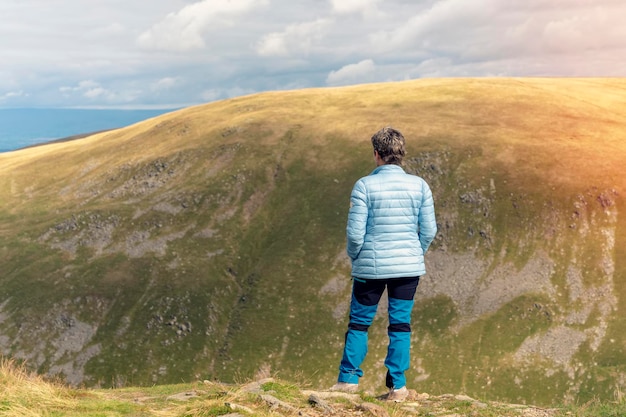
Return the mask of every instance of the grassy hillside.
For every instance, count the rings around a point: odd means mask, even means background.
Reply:
[[[624,390],[625,362],[626,224],[624,213],[626,142],[626,79],[458,79],[419,81],[259,94],[185,109],[128,127],[75,140],[0,155],[0,353],[20,359],[41,373],[58,375],[70,383],[101,387],[160,384],[207,379],[229,382],[270,372],[289,378],[304,377],[315,386],[329,386],[335,379],[346,325],[350,286],[344,236],[349,194],[354,181],[374,169],[368,138],[382,126],[393,125],[408,137],[407,171],[423,176],[433,187],[440,232],[427,258],[428,273],[420,285],[414,316],[413,366],[408,374],[410,385],[430,393],[463,392],[485,398],[542,404],[609,398]],[[382,313],[372,327],[364,387],[384,387],[382,364],[386,343],[386,322]]]

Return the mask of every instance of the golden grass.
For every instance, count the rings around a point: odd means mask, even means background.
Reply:
[[[0,357],[0,417],[34,417],[57,416],[71,417],[108,416],[143,416],[172,417],[181,416],[194,417],[219,415],[244,409],[256,416],[268,416],[277,415],[265,402],[259,401],[258,393],[251,393],[246,385],[225,385],[206,381],[186,384],[112,389],[81,389],[71,388],[57,382],[49,381],[34,373],[27,371],[25,367],[14,360]],[[294,406],[306,407],[306,400],[304,396],[295,400]],[[261,389],[261,384],[255,383],[257,391]]]
[[[68,390],[58,385],[46,381],[40,376],[26,371],[24,367],[16,364],[14,360],[0,358],[0,385],[2,394],[0,396],[0,416],[38,416],[45,415],[47,409],[70,409],[76,406],[76,401]]]

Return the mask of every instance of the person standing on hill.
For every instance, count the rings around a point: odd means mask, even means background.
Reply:
[[[424,256],[435,236],[437,231],[433,197],[428,184],[420,177],[406,173],[401,166],[405,151],[405,139],[399,131],[390,127],[385,127],[373,135],[371,139],[376,167],[371,174],[358,180],[352,188],[347,226],[347,253],[351,260],[353,285],[348,328],[337,383],[331,387],[331,391],[358,392],[359,378],[363,376],[361,365],[367,353],[368,330],[376,313],[377,306],[386,287],[388,293],[389,341],[385,364],[387,369],[386,386],[390,389],[386,399],[398,402],[404,401],[408,395],[405,372],[409,367],[411,329],[410,322],[415,293],[421,276],[425,274]]]

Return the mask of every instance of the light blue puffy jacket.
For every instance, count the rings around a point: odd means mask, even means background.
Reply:
[[[347,228],[347,252],[352,262],[352,276],[365,279],[378,279],[421,276],[425,274],[424,256],[437,232],[434,204],[431,191],[427,183],[420,177],[408,174],[398,165],[387,164],[379,166],[369,175],[358,180],[355,184],[351,194]]]

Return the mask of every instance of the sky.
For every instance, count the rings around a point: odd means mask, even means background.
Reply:
[[[626,76],[626,0],[146,0],[0,0],[0,108],[39,107],[90,108],[177,108],[266,91],[338,86],[428,78],[453,77],[558,76]]]

